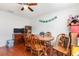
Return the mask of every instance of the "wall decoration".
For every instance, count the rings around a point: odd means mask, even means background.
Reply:
[[[39,22],[46,23],[53,21],[55,19],[57,19],[57,16],[56,16],[52,18],[47,20],[39,20]]]
[[[71,21],[75,19],[75,20],[79,20],[79,15],[75,15],[75,16],[70,15],[68,18],[68,22],[70,23]]]

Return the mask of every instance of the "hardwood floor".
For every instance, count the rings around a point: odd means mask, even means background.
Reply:
[[[12,48],[0,47],[0,56],[31,56],[31,53],[29,51],[25,51],[24,45],[22,44],[18,44],[20,45],[16,45],[16,46]]]
[[[24,45],[25,44],[19,44],[17,45],[12,48],[0,47],[0,56],[31,56],[33,55],[29,52],[31,51],[26,51]],[[56,52],[53,50],[51,51],[49,48],[47,53],[49,57],[50,55],[50,50],[52,53],[51,56],[57,56],[57,52]]]

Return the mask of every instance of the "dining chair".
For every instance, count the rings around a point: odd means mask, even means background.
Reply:
[[[57,46],[61,46],[63,48],[69,52],[66,54],[66,55],[70,55],[68,53],[69,53],[70,47],[70,38],[65,35],[67,34],[62,33],[60,34],[56,37],[56,41],[58,42]]]
[[[40,40],[34,35],[32,35],[31,38],[31,47],[32,49],[31,54],[34,55],[40,56],[45,55],[46,55],[46,53],[45,49],[46,49],[44,45],[41,43],[44,43]]]
[[[24,33],[24,38],[25,44],[24,42],[26,52],[27,51],[31,51],[31,37],[30,39],[31,34],[26,35],[28,34],[26,33]]]

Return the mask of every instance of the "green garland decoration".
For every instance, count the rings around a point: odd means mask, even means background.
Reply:
[[[53,21],[55,19],[57,19],[57,16],[54,17],[48,20],[39,20],[39,22],[46,23]]]

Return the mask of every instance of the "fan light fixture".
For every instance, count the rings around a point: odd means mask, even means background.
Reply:
[[[25,10],[23,9],[29,9],[32,13],[34,10],[30,7],[32,6],[36,6],[38,4],[36,3],[17,3],[21,5],[22,5],[21,11]]]

